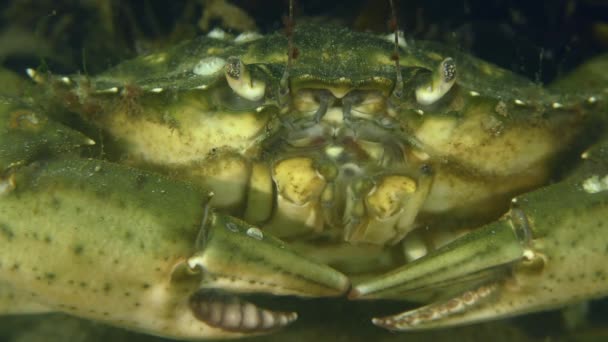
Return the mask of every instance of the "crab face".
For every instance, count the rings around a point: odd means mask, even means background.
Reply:
[[[61,114],[54,113],[45,94],[39,100],[43,109],[5,100],[0,210],[7,226],[1,260],[17,269],[2,268],[0,280],[45,307],[156,334],[180,338],[211,338],[269,332],[293,322],[297,314],[264,310],[242,298],[254,294],[408,300],[432,303],[420,309],[374,320],[377,325],[396,330],[452,325],[522,313],[563,304],[573,299],[602,296],[608,289],[589,277],[572,287],[557,280],[570,274],[574,260],[560,260],[559,240],[573,239],[572,230],[580,229],[592,236],[579,239],[582,249],[607,240],[596,227],[606,218],[604,139],[588,152],[580,168],[560,165],[563,156],[579,153],[572,145],[592,146],[599,138],[587,133],[589,126],[605,120],[604,92],[591,90],[563,96],[480,60],[427,43],[399,46],[395,64],[394,43],[381,37],[339,28],[301,25],[293,33],[294,54],[287,37],[244,35],[232,40],[204,37],[122,64],[96,77],[48,76],[29,70],[30,76],[60,102]],[[47,119],[43,111],[76,127],[95,127],[101,131],[102,151],[88,151],[95,159],[78,159],[79,147],[94,142],[65,126]],[[515,196],[547,184],[558,172],[574,172],[564,183],[521,197]],[[589,251],[588,262],[594,265],[604,256]],[[82,121],[66,120],[66,112],[76,113]],[[37,251],[33,255],[20,252],[26,247]]]

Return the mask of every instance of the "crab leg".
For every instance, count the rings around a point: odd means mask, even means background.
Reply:
[[[270,311],[238,298],[233,292],[260,292],[278,294],[326,296],[343,294],[350,286],[347,278],[335,270],[297,255],[278,240],[230,217],[204,209],[208,200],[207,194],[192,186],[157,175],[102,161],[78,159],[51,159],[13,168],[12,184],[0,196],[0,283],[19,290],[34,302],[51,309],[120,325],[162,336],[185,339],[240,336],[244,334],[261,333],[277,329],[295,320],[296,313]],[[196,246],[197,235],[205,238]]]
[[[0,96],[0,173],[11,167],[26,163],[43,156],[69,153],[84,145],[92,145],[96,143],[77,131],[50,120],[36,109],[29,106],[12,97]]]
[[[608,237],[605,233],[608,211],[608,140],[603,141],[582,155],[584,163],[565,181],[517,198],[510,213],[503,220],[488,226],[480,232],[471,235],[487,235],[478,240],[467,236],[448,245],[436,254],[425,257],[419,262],[383,277],[388,285],[386,289],[380,289],[377,282],[355,286],[354,293],[360,297],[388,293],[393,298],[398,291],[392,290],[396,285],[388,281],[397,277],[403,281],[398,290],[404,295],[409,290],[414,290],[424,286],[432,287],[435,283],[490,267],[502,267],[508,272],[506,276],[493,279],[486,279],[484,283],[449,299],[391,316],[374,319],[374,323],[392,330],[409,330],[451,326],[511,316],[524,313],[550,309],[565,305],[577,300],[601,297],[607,294],[605,262]],[[495,251],[485,249],[486,253],[479,256],[469,252],[479,251],[479,242],[485,240],[489,249],[493,238],[491,227],[502,224],[507,225],[509,221],[516,229],[514,234],[496,240]],[[445,262],[444,253],[450,251],[456,255],[469,255],[468,259],[458,259],[450,265]],[[508,249],[511,253],[504,253],[505,258],[496,257]],[[457,267],[449,272],[445,266]],[[448,275],[437,275],[445,271]],[[526,230],[517,229],[518,225]]]

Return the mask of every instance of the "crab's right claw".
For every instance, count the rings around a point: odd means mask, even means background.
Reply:
[[[209,213],[199,247],[200,251],[186,261],[192,270],[200,269],[204,275],[201,287],[243,293],[266,293],[276,295],[291,295],[311,297],[341,296],[350,289],[350,282],[346,276],[330,267],[313,261],[297,254],[290,249],[288,245],[257,228],[235,218],[217,213]]]
[[[559,307],[578,300],[596,298],[608,294],[605,266],[605,247],[608,243],[605,226],[608,221],[608,140],[606,139],[582,155],[584,162],[569,178],[561,182],[519,197],[508,215],[504,218],[445,246],[439,250],[377,280],[357,285],[350,296],[359,298],[374,297],[404,298],[413,292],[436,288],[460,288],[463,284],[469,288],[453,296],[413,310],[372,320],[376,324],[392,330],[413,330],[452,326],[506,317]]]

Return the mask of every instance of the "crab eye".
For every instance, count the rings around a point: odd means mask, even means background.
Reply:
[[[434,103],[444,96],[451,88],[455,82],[456,78],[456,66],[454,60],[448,57],[441,62],[438,67],[433,73],[430,80],[416,89],[416,101],[422,105],[429,105]]]
[[[256,101],[262,99],[264,95],[266,86],[265,82],[258,80],[252,78],[249,71],[244,63],[237,57],[229,57],[224,67],[224,70],[227,81],[231,89],[240,96],[251,101]]]

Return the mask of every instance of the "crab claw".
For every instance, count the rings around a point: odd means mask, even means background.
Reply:
[[[472,282],[482,282],[498,273],[504,273],[504,269],[495,267],[505,265],[520,260],[525,252],[525,240],[529,233],[525,232],[528,228],[518,215],[517,209],[514,214],[506,215],[503,219],[464,236],[428,255],[404,266],[366,282],[360,283],[353,288],[349,296],[354,299],[364,299],[381,298],[402,299],[409,294],[448,286],[453,287],[457,283],[468,285]]]
[[[379,297],[404,298],[412,292],[440,287],[447,284],[456,289],[459,284],[467,284],[468,288],[453,296],[416,309],[390,316],[372,319],[375,324],[393,330],[413,330],[452,326],[506,317],[560,307],[582,299],[592,299],[608,295],[605,266],[605,249],[608,244],[608,237],[605,233],[605,225],[608,220],[608,139],[582,154],[583,164],[570,177],[563,181],[517,198],[511,211],[502,219],[447,245],[439,250],[377,280],[357,285],[351,293],[351,297],[362,298]],[[488,272],[492,270],[502,270],[502,272]]]
[[[186,261],[189,268],[194,271],[201,271],[203,276],[199,291],[190,298],[190,305],[196,317],[211,326],[224,330],[242,333],[263,332],[278,329],[296,320],[297,316],[296,312],[275,312],[255,306],[230,293],[266,293],[275,295],[320,296],[341,296],[351,287],[347,277],[328,266],[314,262],[294,253],[281,241],[233,217],[209,212],[203,219],[198,243],[200,251]]]
[[[350,287],[349,279],[341,273],[328,266],[310,260],[291,251],[286,244],[255,227],[235,218],[211,212],[202,228],[203,234],[198,252],[186,261],[191,270],[202,270],[203,278],[200,288],[213,289],[241,293],[265,293],[277,295],[315,296],[339,296],[347,292]]]

